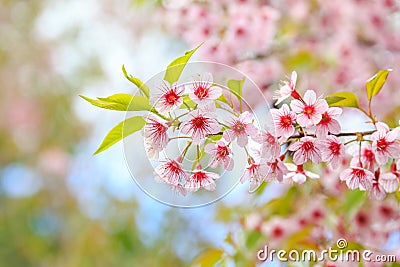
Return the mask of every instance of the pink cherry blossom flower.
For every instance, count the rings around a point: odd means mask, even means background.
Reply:
[[[291,101],[290,105],[293,111],[299,113],[296,120],[299,125],[303,127],[310,127],[316,125],[320,122],[322,118],[322,114],[328,110],[328,106],[327,102],[323,99],[319,98],[317,100],[316,93],[312,90],[307,90],[304,96],[303,101],[296,99]]]
[[[247,145],[248,141],[248,136],[254,137],[257,133],[257,128],[253,124],[253,119],[251,113],[246,111],[240,114],[239,118],[233,118],[229,121],[225,122],[230,128],[224,131],[223,136],[226,141],[231,142],[237,138],[237,142],[239,146],[243,147]]]
[[[243,183],[246,181],[250,181],[250,184],[260,185],[264,180],[270,172],[270,168],[265,163],[257,162],[253,160],[249,160],[249,163],[240,179],[240,182]]]
[[[278,159],[281,149],[278,140],[274,135],[267,131],[259,131],[255,137],[252,139],[257,142],[261,144],[261,157],[266,159],[268,161],[274,161],[277,157]]]
[[[204,141],[207,135],[219,133],[222,127],[214,118],[214,114],[202,114],[198,111],[191,114],[190,113],[191,119],[187,120],[189,121],[182,122],[181,127],[181,132],[190,136],[191,134],[193,143],[197,145]]]
[[[146,124],[144,127],[144,136],[146,144],[150,145],[156,151],[160,151],[165,148],[168,142],[167,132],[168,128],[168,126],[164,123],[158,121],[154,116],[150,115],[146,118]]]
[[[265,181],[270,181],[274,179],[275,179],[280,182],[284,181],[283,180],[284,175],[288,173],[288,169],[284,163],[278,158],[273,162],[267,162],[267,166],[270,168],[270,172],[269,173],[265,179]]]
[[[322,156],[322,161],[326,162],[330,162],[332,167],[335,169],[339,167],[340,160],[345,157],[345,148],[344,146],[336,136],[330,135],[324,140],[320,141],[320,148]]]
[[[371,135],[372,145],[372,149],[375,154],[375,157],[378,164],[382,165],[387,163],[389,157],[394,158],[400,158],[400,143],[398,142],[399,134],[398,129],[391,131],[385,123],[379,122],[376,125],[377,131]]]
[[[305,170],[304,171],[303,165],[297,165],[289,163],[284,164],[287,168],[289,172],[288,173],[284,175],[283,180],[287,182],[294,182],[298,184],[301,184],[305,182],[307,177],[311,178],[312,179],[317,179],[321,177],[319,175],[309,171]]]
[[[348,149],[348,153],[353,156],[353,157],[350,163],[351,166],[360,166],[361,162],[361,166],[367,169],[372,170],[374,169],[375,161],[375,156],[373,151],[372,150],[371,144],[364,142],[363,142],[361,146],[361,155],[360,153],[360,149],[359,144],[355,144],[349,147]]]
[[[165,80],[163,84],[159,89],[162,92],[158,94],[155,94],[151,101],[159,112],[164,113],[169,112],[175,109],[180,106],[183,102],[182,96],[184,92],[184,87],[175,83],[170,86]]]
[[[327,111],[322,114],[322,118],[320,122],[316,125],[316,128],[315,133],[318,138],[325,138],[328,134],[329,131],[332,134],[339,134],[341,130],[341,127],[339,123],[335,118],[339,117],[342,113],[342,109],[337,107],[329,107]]]
[[[354,190],[358,188],[361,190],[370,190],[372,186],[372,182],[374,179],[374,174],[370,171],[366,169],[358,167],[351,167],[341,172],[340,176],[340,180],[345,181],[350,190]]]
[[[211,143],[206,145],[204,149],[205,152],[211,155],[210,162],[209,160],[209,165],[211,168],[215,168],[220,165],[223,165],[224,169],[230,171],[233,169],[234,163],[232,156],[231,158],[232,153],[231,149],[227,146],[225,142],[224,142],[220,140],[213,144]]]
[[[294,134],[295,129],[293,125],[295,123],[296,115],[293,111],[290,110],[287,104],[283,104],[281,108],[279,109],[272,109],[270,110],[273,120],[275,128],[276,135],[279,137],[283,137],[285,140]]]
[[[161,162],[165,162],[164,163],[156,167],[155,170],[156,174],[165,182],[168,184],[177,186],[176,185],[180,184],[182,180],[188,180],[189,177],[183,169],[181,165],[178,161],[170,159],[166,159],[161,161]]]
[[[302,138],[298,141],[290,145],[288,149],[291,151],[294,151],[293,160],[296,165],[300,165],[304,163],[308,160],[310,160],[315,163],[319,164],[322,160],[321,149],[321,145],[320,141],[314,138],[306,136]]]
[[[199,105],[199,107],[202,107],[214,102],[214,100],[218,98],[222,94],[222,90],[221,88],[217,86],[213,86],[213,78],[211,74],[210,73],[206,73],[202,76],[200,81],[195,81],[190,91],[189,96],[193,101]]]
[[[276,93],[276,94],[277,95],[272,98],[277,99],[276,105],[280,104],[284,100],[292,95],[297,93],[295,90],[297,78],[297,74],[294,70],[291,75],[291,77],[289,81],[285,81],[281,87],[280,85],[280,91],[279,89]]]
[[[209,191],[214,191],[216,188],[215,180],[219,178],[219,175],[215,173],[209,172],[202,170],[201,166],[197,166],[197,170],[194,170],[188,181],[184,184],[185,189],[190,192],[194,192],[198,190],[203,187],[205,189]]]

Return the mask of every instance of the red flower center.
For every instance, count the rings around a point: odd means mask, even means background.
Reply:
[[[197,172],[195,172],[192,177],[193,177],[194,180],[198,182],[200,182],[206,179],[207,178],[207,174],[205,172],[201,171]]]
[[[360,178],[364,177],[366,174],[364,170],[362,169],[353,169],[352,172],[353,175]]]
[[[290,127],[292,124],[292,120],[290,116],[288,115],[284,115],[286,116],[281,116],[280,119],[280,125],[285,128]]]
[[[175,174],[180,174],[182,170],[181,169],[177,162],[173,161],[169,161],[166,166],[167,169],[171,172]]]
[[[365,149],[364,152],[364,156],[367,160],[369,162],[373,162],[375,158],[374,159],[374,155],[372,151],[373,150]]]
[[[194,92],[195,95],[200,99],[202,99],[208,97],[209,93],[209,88],[201,84],[199,85],[198,85]]]
[[[228,148],[225,146],[218,146],[217,149],[217,156],[220,158],[224,158],[228,156],[229,154]]]
[[[385,138],[381,138],[383,139],[379,139],[377,142],[377,149],[380,150],[385,150],[387,148],[388,144],[388,143]]]
[[[191,123],[194,129],[205,129],[207,125],[206,118],[200,115],[201,116],[196,117],[191,120]]]
[[[319,124],[326,125],[330,123],[332,119],[328,114],[327,112],[326,112],[322,114],[322,118]]]
[[[169,92],[165,94],[165,101],[169,104],[173,105],[179,98],[179,96],[172,90],[169,91]]]
[[[304,143],[303,141],[302,148],[303,150],[308,151],[313,150],[314,148],[314,143],[311,141],[305,141]]]
[[[240,133],[241,133],[245,130],[245,126],[244,124],[240,122],[236,122],[235,126],[234,127],[235,132]]]
[[[332,153],[332,154],[337,155],[340,153],[340,147],[341,147],[339,143],[331,142],[329,146],[329,148]]]
[[[306,105],[303,110],[303,113],[308,116],[312,115],[315,111],[315,110],[314,106],[310,105]]]

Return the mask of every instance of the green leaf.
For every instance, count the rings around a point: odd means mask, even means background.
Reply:
[[[236,96],[239,100],[242,100],[242,90],[243,84],[245,80],[245,76],[242,80],[228,80],[227,85],[230,90],[230,92]]]
[[[131,82],[137,86],[140,91],[142,95],[148,98],[150,97],[150,90],[148,86],[139,79],[127,73],[126,69],[125,68],[123,64],[122,66],[122,70],[125,77]]]
[[[386,69],[388,70],[381,70],[372,77],[371,78],[367,80],[366,87],[367,94],[368,98],[368,100],[371,100],[373,96],[374,96],[379,93],[383,86],[386,81],[388,75],[392,70],[390,69]]]
[[[195,259],[190,266],[193,267],[211,267],[215,265],[218,261],[220,261],[224,253],[224,251],[220,249],[211,248],[206,250],[199,255]]]
[[[107,109],[122,111],[141,111],[145,110],[149,111],[152,110],[152,106],[149,103],[149,99],[145,97],[141,96],[135,96],[128,94],[115,94],[105,98],[92,99],[81,95],[79,96],[93,105],[99,107]]]
[[[112,129],[111,130],[106,136],[94,154],[95,155],[107,149],[119,141],[128,136],[140,130],[144,127],[145,123],[145,120],[140,116],[136,116],[127,119],[121,122]]]
[[[166,74],[165,72],[164,80],[170,83],[171,85],[178,80],[186,64],[190,58],[203,43],[202,43],[195,48],[191,50],[186,52],[183,56],[177,58],[170,63],[167,67]]]
[[[259,245],[259,243],[261,239],[262,235],[260,231],[253,230],[249,232],[246,239],[246,248],[251,249]]]
[[[359,108],[359,101],[357,97],[354,93],[348,92],[339,92],[327,96],[325,99],[329,105],[329,106],[338,107],[348,107]]]

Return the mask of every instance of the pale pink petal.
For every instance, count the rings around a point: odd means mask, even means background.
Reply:
[[[211,99],[216,99],[221,96],[222,92],[222,89],[221,88],[217,86],[214,86],[210,88],[208,94],[208,98]]]
[[[328,110],[328,115],[334,118],[340,116],[342,113],[342,109],[338,107],[330,107]]]
[[[213,120],[209,122],[209,132],[213,134],[219,133],[221,131],[222,127],[219,123],[214,120]]]
[[[311,118],[311,122],[308,122],[311,124],[308,126],[316,125],[321,121],[322,117],[322,113],[316,113],[312,115]]]
[[[345,169],[345,170],[341,172],[340,176],[340,180],[343,181],[345,181],[349,179],[352,173],[352,169],[350,167],[349,169]]]
[[[316,93],[312,90],[307,90],[305,94],[304,95],[303,99],[306,104],[309,105],[313,105],[316,101]]]
[[[227,131],[226,129],[223,133],[223,138],[228,142],[232,142],[234,140],[235,136],[233,130],[229,129]]]
[[[326,101],[327,100],[321,99],[317,100],[317,101],[314,106],[315,108],[315,112],[323,114],[321,113],[323,113],[327,111],[329,107],[329,106]]]
[[[295,151],[300,149],[302,145],[302,143],[300,142],[294,142],[296,143],[292,143],[289,147],[288,149],[291,151]]]
[[[359,179],[357,177],[353,177],[351,178],[347,180],[346,179],[346,183],[349,189],[354,190],[358,188],[359,186]]]
[[[302,152],[304,151],[298,150],[294,153],[293,159],[294,163],[298,165],[300,165],[306,162],[307,161],[307,157],[305,153]]]
[[[239,120],[245,124],[249,124],[252,123],[253,119],[252,114],[247,111],[243,112],[239,117]]]
[[[237,142],[240,147],[242,147],[246,146],[248,142],[248,138],[246,134],[239,134],[237,137]]]
[[[302,113],[301,113],[297,115],[297,119],[296,119],[298,124],[303,127],[309,127],[313,125],[313,122],[309,120],[309,118],[305,115]]]
[[[295,112],[299,113],[303,111],[304,105],[301,101],[297,100],[292,100],[290,104],[291,109]],[[286,106],[289,111],[289,108],[288,107],[285,103],[282,107],[283,111],[285,111],[284,106]]]
[[[208,144],[204,147],[204,151],[208,154],[215,154],[215,149],[216,151],[215,146],[215,144],[210,143]]]
[[[396,176],[392,173],[384,173],[386,174],[382,174],[379,179],[379,184],[381,184],[384,189],[387,193],[391,193],[395,192],[398,188],[399,186],[399,182]]]
[[[328,127],[325,125],[317,125],[316,128],[315,133],[317,137],[318,138],[322,139],[327,137],[328,133]]]
[[[339,134],[341,131],[341,127],[338,121],[336,120],[331,120],[331,121],[329,125],[329,132],[331,132],[333,134]]]
[[[386,124],[382,122],[377,122],[375,126],[377,127],[375,128],[379,131],[383,131],[381,132],[387,133],[390,129],[387,124]]]
[[[224,162],[224,167],[227,171],[231,171],[233,169],[234,165],[234,161],[233,159],[228,157]]]

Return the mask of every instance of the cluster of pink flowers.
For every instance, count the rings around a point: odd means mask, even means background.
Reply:
[[[377,66],[391,66],[397,70],[400,65],[400,28],[397,23],[400,6],[398,1],[392,0],[370,1],[311,1],[306,0],[258,1],[253,0],[217,1],[206,0],[186,2],[181,5],[159,7],[159,20],[169,33],[174,33],[178,37],[184,40],[192,47],[207,39],[204,49],[200,51],[202,59],[224,63],[237,68],[249,75],[267,95],[274,86],[274,82],[291,68],[301,67],[305,70],[302,81],[304,87],[316,90],[321,86],[327,91],[340,87],[346,90],[362,87],[364,82]],[[389,93],[399,95],[395,90],[400,81],[400,77],[391,77],[387,85],[390,89],[379,97],[394,105],[396,97],[388,99]],[[379,114],[386,114],[392,111],[374,103],[374,110]],[[255,105],[259,99],[251,99]]]
[[[302,95],[296,88],[297,73],[293,72],[289,81],[283,82],[276,96],[281,107],[269,110],[273,120],[270,129],[261,129],[256,124],[253,116],[249,111],[237,112],[233,104],[226,103],[231,108],[229,116],[222,119],[217,114],[217,102],[221,101],[222,89],[214,84],[211,74],[204,74],[200,79],[187,86],[169,85],[165,82],[160,88],[160,93],[153,96],[152,101],[158,112],[165,115],[168,120],[159,119],[151,115],[147,117],[147,123],[144,128],[145,143],[150,157],[158,159],[159,153],[165,149],[170,141],[181,138],[188,140],[187,146],[176,159],[164,158],[160,160],[161,164],[156,169],[156,173],[163,181],[184,194],[203,188],[207,190],[216,190],[216,181],[220,176],[221,170],[231,171],[234,167],[232,144],[234,142],[245,151],[248,158],[248,164],[240,179],[242,183],[249,181],[251,191],[255,190],[264,182],[276,181],[286,183],[304,183],[308,178],[317,179],[319,175],[309,170],[317,170],[320,163],[328,164],[333,169],[343,169],[338,176],[350,189],[368,190],[376,199],[383,199],[387,194],[399,189],[400,169],[400,127],[391,130],[387,125],[381,122],[375,122],[376,130],[361,138],[355,133],[342,139],[339,118],[342,113],[342,108],[329,106],[325,99],[312,90],[308,90]],[[197,158],[188,170],[183,167],[186,153],[192,145],[197,147]],[[192,102],[192,106],[187,105],[187,96]],[[209,158],[206,164],[204,154]],[[348,168],[346,162],[351,162]]]

